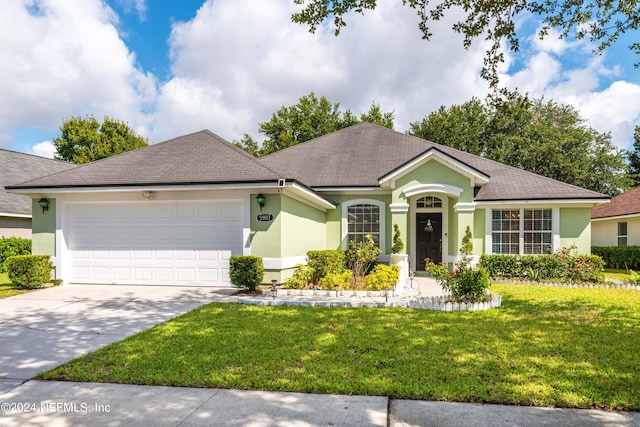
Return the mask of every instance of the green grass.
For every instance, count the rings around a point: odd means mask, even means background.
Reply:
[[[610,278],[624,280],[628,280],[630,279],[630,275],[628,270],[624,269],[604,269],[604,271],[605,277]]]
[[[394,398],[495,403],[521,405],[640,410],[640,292],[608,289],[570,289],[549,287],[494,285],[491,290],[503,296],[503,307],[486,311],[446,313],[423,310],[286,307],[261,307],[213,303],[40,375],[41,379],[266,390],[389,396]]]
[[[8,273],[0,273],[0,299],[9,297],[29,292],[28,290],[21,290],[16,288],[11,282],[8,277]]]

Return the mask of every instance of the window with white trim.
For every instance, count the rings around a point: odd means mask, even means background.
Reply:
[[[627,246],[627,222],[618,222],[618,246]]]
[[[363,203],[351,205],[347,207],[347,242],[352,241],[358,243],[365,240],[365,236],[370,235],[377,246],[380,246],[381,234],[380,228],[381,226],[381,207],[377,205]]]
[[[497,209],[492,211],[492,254],[549,254],[553,252],[553,230],[552,209]]]
[[[524,209],[524,254],[550,254],[553,252],[552,237],[552,209]]]
[[[519,254],[520,219],[520,211],[511,209],[492,210],[492,253],[497,254]]]

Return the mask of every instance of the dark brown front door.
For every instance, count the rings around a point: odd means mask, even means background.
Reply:
[[[417,257],[416,262],[418,270],[424,270],[425,266],[425,259],[429,258],[436,263],[442,261],[442,213],[416,213],[416,233]]]

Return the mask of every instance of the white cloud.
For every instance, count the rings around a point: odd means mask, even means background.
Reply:
[[[337,38],[331,29],[322,27],[312,35],[306,27],[292,23],[289,18],[296,7],[278,0],[237,0],[231,1],[215,0],[206,2],[192,21],[175,24],[170,41],[174,78],[161,87],[152,138],[157,141],[177,135],[184,131],[206,127],[228,139],[235,139],[248,132],[257,137],[257,125],[283,105],[292,105],[312,91],[358,114],[367,110],[373,102],[380,103],[383,110],[395,110],[398,130],[408,130],[409,122],[418,120],[441,105],[463,102],[475,95],[483,97],[488,85],[478,76],[482,63],[483,42],[476,43],[469,51],[463,50],[461,38],[452,36],[446,22],[437,23],[433,42],[421,41],[415,10],[396,4],[381,3],[375,11],[347,17],[348,25]]]
[[[113,11],[98,0],[85,0],[81,2],[70,2],[63,0],[44,0],[33,2],[10,0],[4,2],[0,22],[0,91],[3,95],[3,101],[0,105],[0,146],[9,144],[14,128],[56,129],[64,118],[74,115],[94,115],[98,118],[107,115],[137,124],[147,121],[144,111],[155,102],[155,78],[135,68],[135,57],[120,38],[114,25],[118,21]]]
[[[34,154],[38,156],[49,158],[53,159],[56,153],[56,149],[51,141],[43,141],[31,147],[30,154]]]

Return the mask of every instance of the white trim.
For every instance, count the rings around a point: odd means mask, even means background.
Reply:
[[[408,198],[419,194],[426,193],[436,193],[450,195],[456,197],[460,197],[458,196],[465,190],[459,187],[447,184],[438,184],[435,183],[431,184],[421,184],[412,186],[404,189],[403,194]]]
[[[8,213],[0,212],[0,217],[9,217],[22,218],[26,218],[31,219],[33,215],[29,214],[24,214],[12,213]]]
[[[351,206],[361,204],[368,204],[378,206],[380,214],[380,226],[379,230],[380,239],[379,239],[381,254],[386,254],[385,250],[386,248],[385,242],[386,238],[386,207],[385,203],[379,200],[371,199],[354,199],[343,202],[342,206],[341,229],[341,246],[343,250],[348,249],[348,243],[347,239],[348,231],[348,224],[347,220],[348,208]]]
[[[228,184],[197,184],[183,185],[179,184],[171,185],[158,185],[154,184],[130,186],[113,186],[69,187],[35,188],[15,189],[7,190],[8,192],[20,194],[44,194],[87,193],[110,193],[114,192],[118,193],[129,192],[158,191],[210,190],[262,189],[269,188],[277,189],[277,182],[256,183],[250,183],[244,184],[240,183]]]
[[[325,211],[329,209],[335,209],[337,206],[315,192],[307,188],[296,183],[294,183],[281,188],[285,193],[292,192],[301,199],[314,206]]]
[[[270,270],[278,270],[295,268],[296,265],[301,264],[307,264],[308,260],[307,256],[289,256],[291,257],[275,258],[263,258],[263,264],[265,269]]]
[[[251,255],[251,194],[247,192],[242,198],[242,246],[243,256],[247,256]]]
[[[607,203],[609,200],[599,199],[551,199],[547,200],[541,199],[533,199],[529,200],[509,200],[487,201],[475,201],[478,207],[488,206],[492,207],[502,206],[525,205],[538,205],[542,206],[555,205],[561,205],[565,204],[569,205],[578,204],[583,204],[587,207],[594,207],[598,204]]]
[[[489,182],[489,177],[483,173],[475,170],[452,157],[433,148],[430,148],[424,153],[406,164],[387,174],[382,176],[378,181],[381,186],[389,181],[393,189],[395,186],[395,180],[399,177],[408,173],[431,160],[435,160],[442,164],[467,177],[470,179],[470,186],[473,187],[477,184],[481,185]]]
[[[455,212],[474,212],[476,208],[477,204],[474,202],[459,202],[454,205]]]
[[[383,190],[378,186],[374,187],[314,187],[314,190],[319,192],[326,193],[347,193],[352,194],[361,192],[365,194],[370,194],[373,192],[378,192],[386,194],[389,192]]]
[[[613,216],[608,217],[596,218],[592,218],[591,221],[594,222],[612,220],[629,219],[640,218],[640,213],[637,213],[633,214],[629,214]]]
[[[389,205],[390,211],[393,213],[405,213],[409,211],[410,205],[407,203],[393,203]]]

